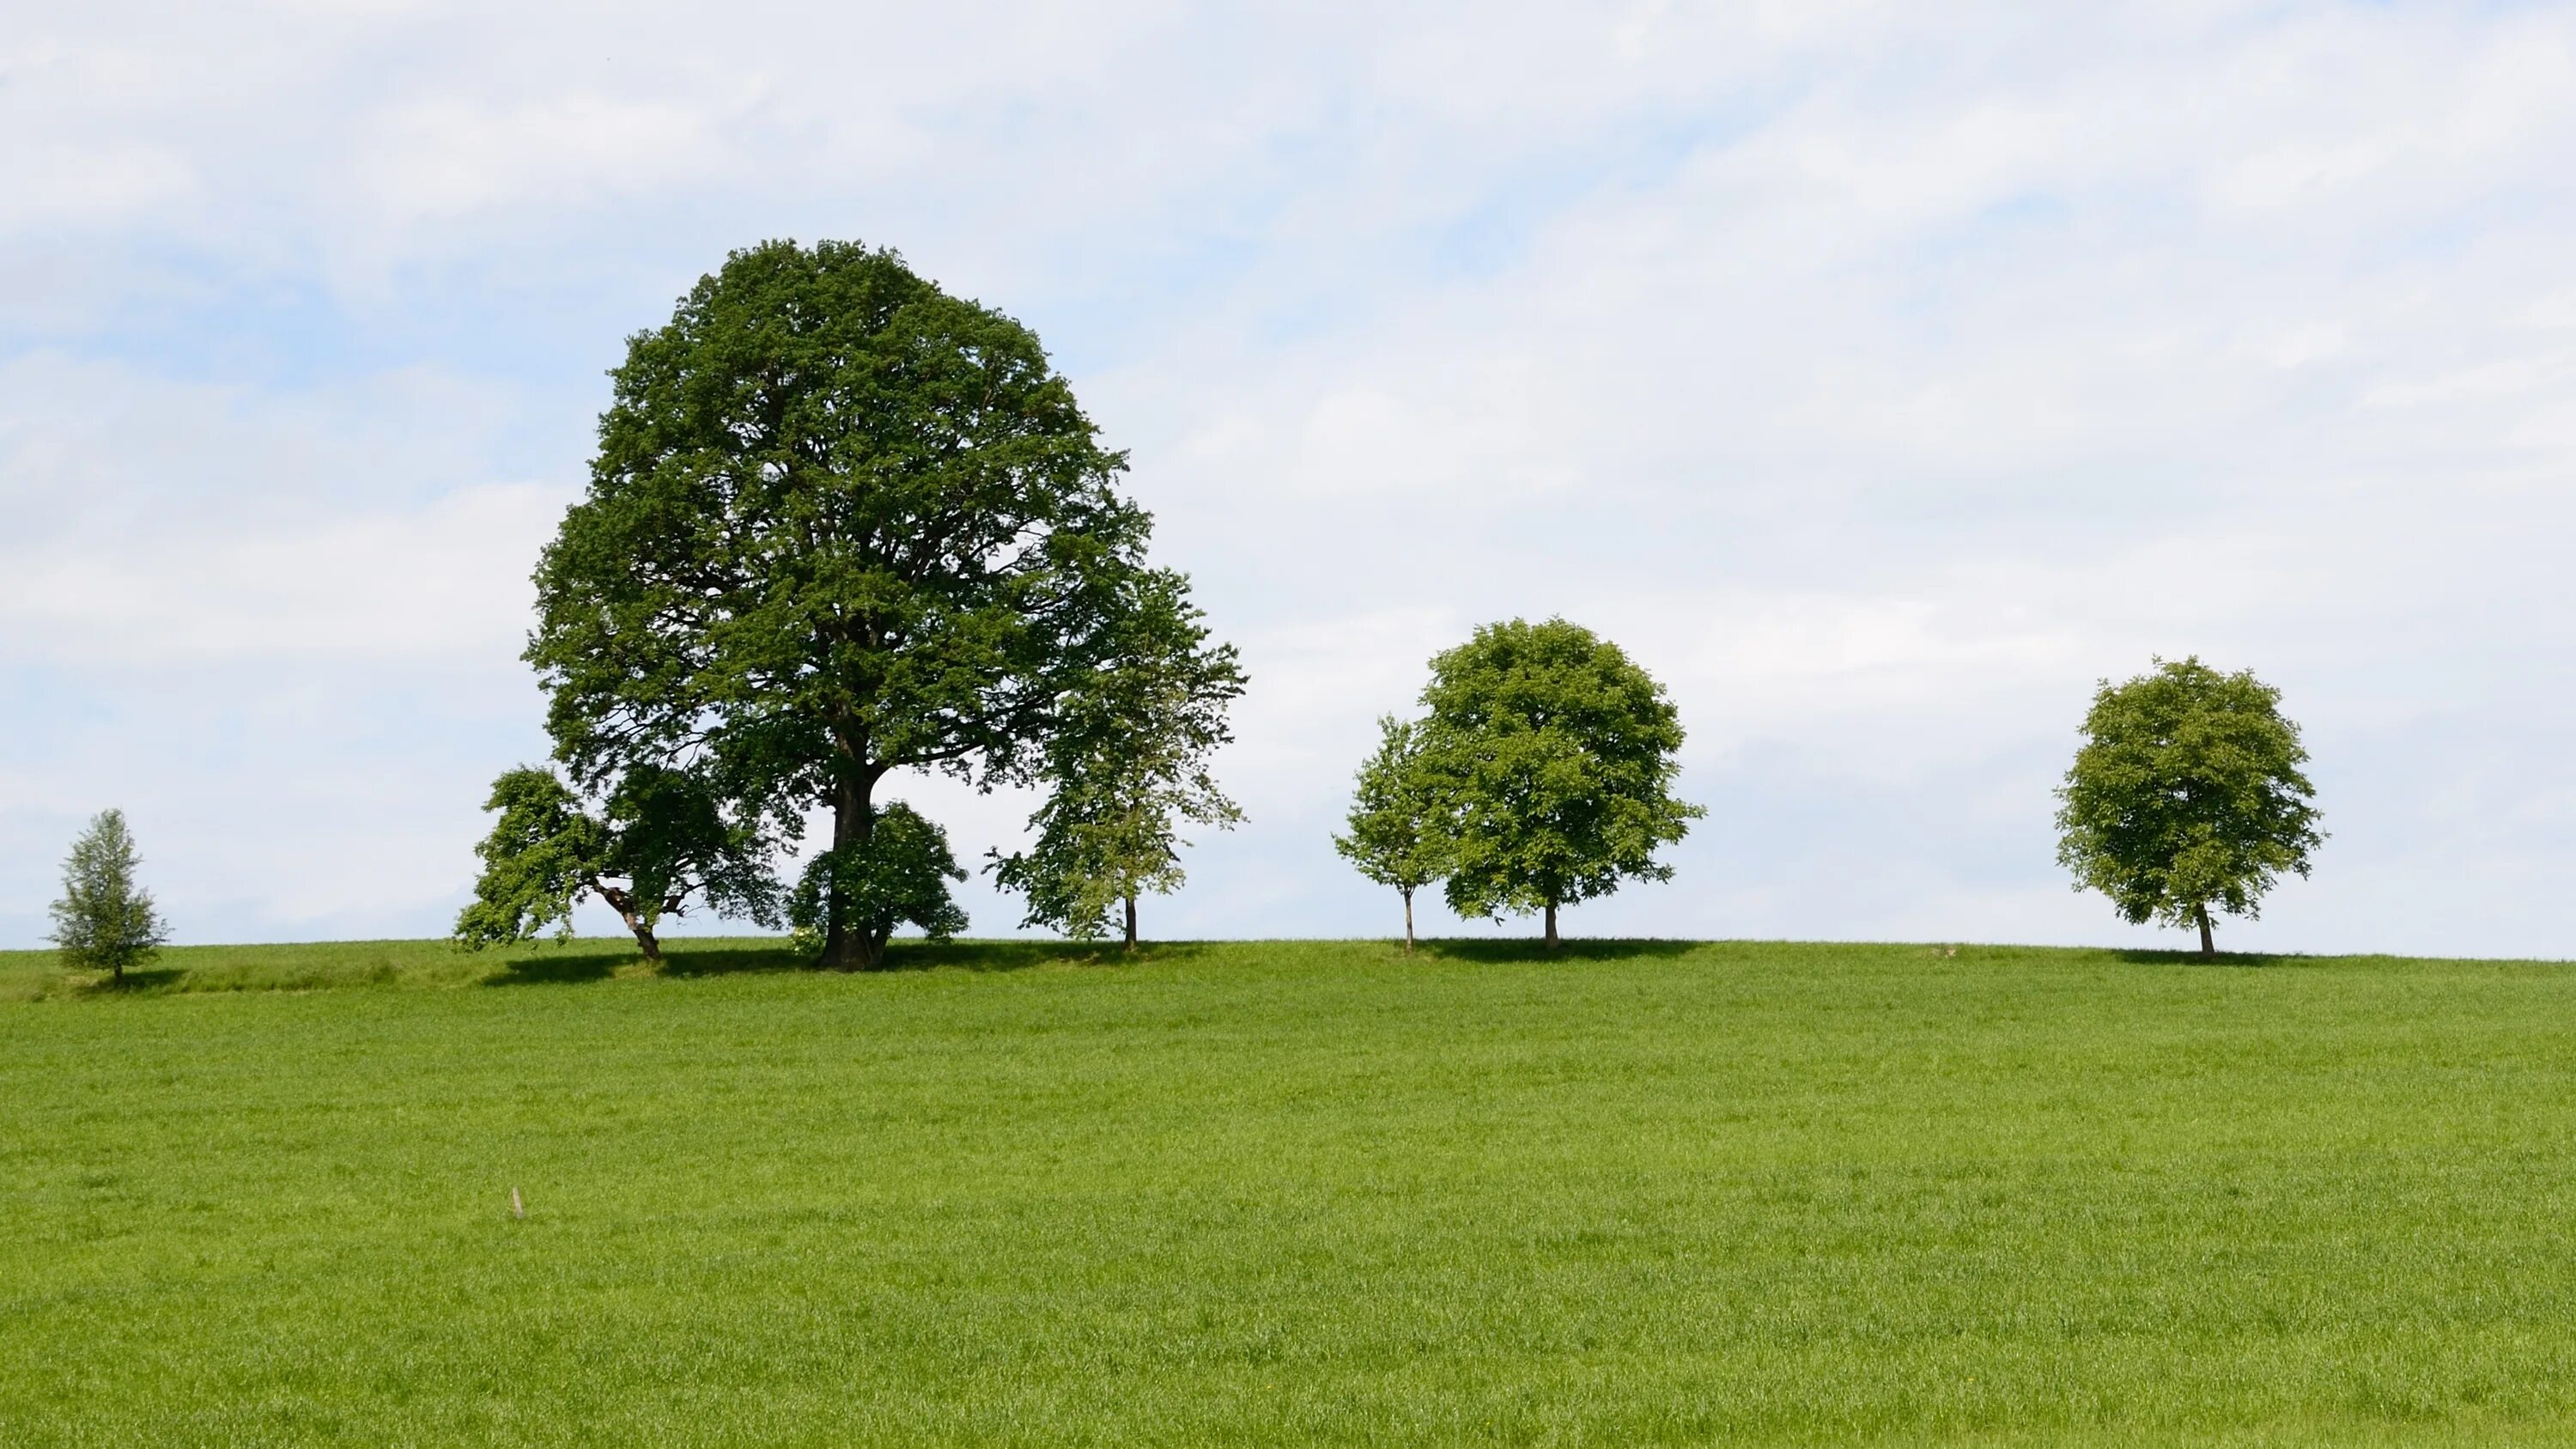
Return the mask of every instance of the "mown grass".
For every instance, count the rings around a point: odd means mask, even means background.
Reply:
[[[1024,944],[910,950],[906,970],[853,978],[793,970],[775,944],[690,942],[655,976],[609,946],[476,959],[416,944],[170,955],[171,976],[0,1007],[0,1442],[1010,1443],[2547,1443],[2576,1434],[2576,969],[2550,964],[2288,959],[2257,966],[2102,952],[1880,946],[1586,944],[1556,960],[1516,947],[1449,945],[1409,962],[1377,943],[1256,943],[1158,948],[1140,963]],[[381,978],[402,989],[254,990]]]

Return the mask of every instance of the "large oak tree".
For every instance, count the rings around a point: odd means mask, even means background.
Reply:
[[[601,424],[588,495],[572,508],[538,568],[539,623],[527,652],[551,691],[550,727],[565,765],[586,786],[646,758],[711,771],[790,830],[812,808],[830,813],[832,850],[852,857],[823,906],[826,965],[873,966],[880,938],[858,926],[875,908],[842,898],[840,882],[866,881],[877,783],[905,767],[948,771],[982,786],[1034,780],[1065,697],[1111,653],[1122,606],[1137,593],[1151,520],[1117,489],[1125,455],[1107,450],[1031,331],[1007,316],[943,292],[886,249],[774,242],[739,252],[687,294],[666,326],[632,337]]]

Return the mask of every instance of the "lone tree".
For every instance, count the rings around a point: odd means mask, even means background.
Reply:
[[[1123,908],[1123,949],[1132,953],[1138,946],[1137,899],[1143,893],[1166,893],[1182,885],[1180,821],[1229,829],[1244,817],[1213,780],[1211,755],[1232,738],[1226,712],[1246,686],[1233,645],[1211,645],[1207,629],[1176,574],[1141,575],[1113,633],[1109,659],[1062,700],[1057,731],[1046,747],[1044,774],[1050,794],[1029,822],[1038,832],[1031,850],[1005,857],[996,852],[991,869],[998,884],[1027,894],[1026,924],[1049,927],[1085,941],[1109,934],[1112,913]]]
[[[1423,700],[1430,710],[1421,747],[1423,768],[1439,803],[1447,861],[1446,899],[1461,915],[1544,910],[1546,946],[1559,947],[1558,907],[1613,893],[1624,879],[1669,880],[1672,868],[1654,861],[1657,848],[1679,841],[1705,810],[1671,795],[1683,730],[1663,688],[1614,645],[1559,617],[1534,625],[1518,619],[1480,628],[1469,643],[1435,657]]]
[[[656,930],[663,916],[683,916],[694,898],[724,913],[776,926],[780,894],[766,864],[772,848],[757,822],[728,811],[721,791],[703,777],[646,763],[624,773],[595,813],[550,770],[522,766],[498,777],[484,808],[500,816],[477,851],[484,865],[473,900],[461,913],[453,936],[473,949],[525,941],[551,925],[570,937],[573,909],[585,892],[618,913],[648,961],[663,959]]]
[[[905,923],[919,927],[931,941],[945,941],[967,926],[967,917],[948,892],[948,882],[966,879],[941,828],[899,800],[875,808],[876,818],[855,844],[827,851],[812,861],[790,900],[789,917],[800,932],[822,934],[836,910],[869,962],[881,961],[893,931]]]
[[[538,568],[539,621],[527,653],[552,694],[549,722],[560,757],[585,789],[641,761],[711,769],[793,838],[810,808],[830,814],[832,852],[864,861],[878,782],[898,768],[943,770],[981,786],[1035,781],[1069,695],[1113,656],[1120,611],[1137,595],[1151,519],[1117,490],[1125,456],[1105,449],[1032,332],[1007,316],[942,292],[887,249],[773,242],[737,253],[684,297],[667,326],[632,337],[603,417],[587,497],[572,507]],[[825,965],[875,966],[880,952],[847,891],[854,874],[832,871],[817,884]]]
[[[2127,922],[2197,926],[2203,956],[2215,955],[2211,907],[2252,919],[2260,901],[2284,870],[2309,875],[2311,853],[2323,842],[2297,726],[2279,712],[2279,691],[2246,672],[2222,674],[2192,657],[2178,663],[2157,659],[2155,671],[2116,686],[2103,680],[2083,726],[2084,741],[2058,793],[2059,861],[2075,874],[2078,888],[2105,892]]]
[[[1444,877],[1449,869],[1450,842],[1438,790],[1422,763],[1423,728],[1390,715],[1380,718],[1381,744],[1360,769],[1348,822],[1349,834],[1334,836],[1335,848],[1369,880],[1398,889],[1404,905],[1406,954],[1412,954],[1415,944],[1413,897],[1418,889]]]
[[[140,862],[122,810],[108,809],[96,816],[75,840],[64,867],[64,896],[50,907],[54,926],[51,938],[67,965],[79,969],[107,969],[120,984],[125,970],[152,959],[169,935],[150,894],[135,883]]]

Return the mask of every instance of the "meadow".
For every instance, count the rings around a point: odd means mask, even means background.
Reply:
[[[608,942],[469,956],[432,943],[175,949],[123,991],[65,981],[36,953],[0,954],[0,1444],[206,1442],[806,1444],[2569,1443],[2576,1428],[2576,968],[2561,964],[2188,956],[1976,947],[1576,942],[1559,958],[1499,944],[1253,943],[1154,946],[1139,961],[1038,943],[899,947],[893,971],[857,976],[796,971],[776,942],[682,940],[660,973]]]

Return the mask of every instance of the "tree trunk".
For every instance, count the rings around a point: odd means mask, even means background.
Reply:
[[[1547,949],[1552,952],[1561,948],[1561,941],[1558,927],[1557,902],[1551,898],[1545,905],[1545,944]]]
[[[2213,929],[2206,901],[2195,904],[2195,910],[2200,938],[2202,957],[2214,959],[2215,953]]]
[[[882,962],[882,950],[850,916],[849,902],[844,901],[836,879],[827,892],[825,940],[821,964],[828,969],[847,971],[873,968]],[[872,776],[861,775],[842,779],[835,788],[832,850],[863,848],[873,832]]]
[[[604,884],[595,876],[585,882],[591,893],[616,912],[635,939],[644,958],[658,967],[663,957],[652,924],[638,913],[636,899],[625,888]]]
[[[656,935],[652,927],[634,913],[621,911],[621,916],[635,939],[644,958],[658,967],[663,959]]]
[[[1131,889],[1124,898],[1124,951],[1132,955],[1138,947],[1137,904],[1135,893]]]
[[[1413,890],[1407,889],[1402,892],[1405,920],[1405,954],[1409,955],[1413,954],[1415,943],[1415,930],[1413,910]]]

